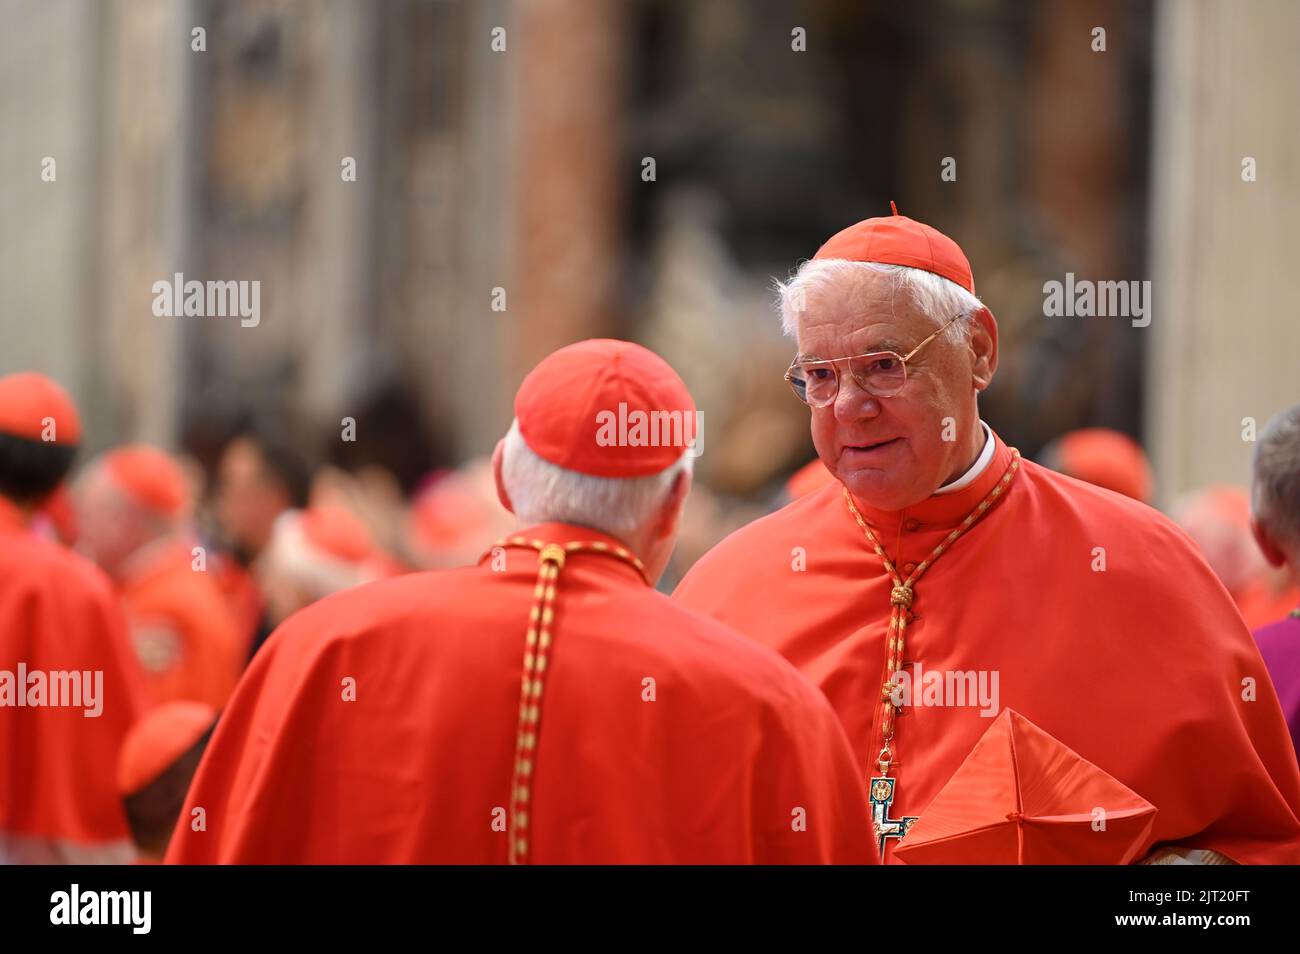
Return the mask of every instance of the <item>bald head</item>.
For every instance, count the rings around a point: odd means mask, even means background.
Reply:
[[[1274,416],[1260,436],[1255,452],[1252,499],[1253,519],[1256,537],[1271,564],[1289,563],[1293,575],[1300,575],[1300,403]]]
[[[112,577],[120,580],[131,557],[143,547],[175,533],[182,519],[179,513],[169,514],[150,505],[128,489],[105,457],[100,457],[91,463],[77,481],[75,496],[79,531],[78,547]]]

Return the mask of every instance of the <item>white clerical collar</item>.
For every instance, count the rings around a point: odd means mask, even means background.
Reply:
[[[996,444],[991,429],[981,419],[980,424],[986,434],[986,439],[980,455],[968,471],[960,477],[946,484],[934,491],[936,495],[954,492],[962,489],[975,481],[990,463],[993,457]]]

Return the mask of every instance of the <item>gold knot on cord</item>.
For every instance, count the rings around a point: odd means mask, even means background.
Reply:
[[[558,568],[562,568],[565,564],[566,558],[566,551],[564,547],[558,544],[550,543],[541,549],[540,554],[540,562],[554,562]]]
[[[859,511],[847,486],[843,487],[843,496],[850,512],[893,582],[890,595],[891,609],[887,640],[886,680],[882,688],[882,697],[880,734],[884,743],[876,762],[881,776],[887,776],[894,761],[891,743],[894,737],[894,712],[902,707],[894,700],[895,676],[901,669],[904,656],[904,638],[914,597],[913,583],[948,549],[1001,499],[1018,471],[1021,460],[1019,450],[1011,449],[1011,460],[1000,479],[987,495],[914,571],[906,581],[901,579],[879,539]]]
[[[895,585],[891,591],[891,604],[897,606],[901,606],[905,608],[910,608],[913,602],[914,594],[912,587],[909,583],[904,583],[899,585]]]

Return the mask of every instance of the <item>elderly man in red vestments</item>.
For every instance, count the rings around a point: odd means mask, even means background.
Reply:
[[[562,348],[526,378],[515,399],[515,422],[493,457],[500,495],[522,528],[486,552],[477,566],[409,575],[329,596],[289,619],[265,644],[239,686],[206,752],[168,852],[169,862],[712,863],[872,863],[877,858],[854,759],[829,703],[778,655],[656,593],[652,585],[668,561],[689,482],[695,405],[676,373],[653,353],[627,342],[597,339]]]
[[[283,512],[277,519],[271,538],[255,565],[258,580],[265,595],[269,622],[277,626],[290,616],[315,601],[342,590],[393,575],[390,561],[376,544],[365,524],[349,510],[335,505],[321,505]]]
[[[219,710],[225,703],[240,674],[248,648],[238,620],[208,568],[206,552],[189,523],[189,490],[180,466],[169,453],[149,445],[137,444],[122,446],[94,460],[77,486],[81,548],[111,577],[127,612],[132,638],[154,703],[184,700],[202,702]]]
[[[126,821],[115,787],[116,758],[126,732],[142,711],[143,687],[127,637],[125,620],[106,577],[89,562],[31,531],[31,519],[66,476],[80,441],[81,425],[73,402],[55,382],[33,372],[0,377],[0,863],[122,863],[132,856]]]
[[[780,651],[828,695],[870,777],[862,780],[887,862],[897,844],[958,769],[999,710],[1009,707],[1157,808],[1154,824],[1136,859],[1300,862],[1300,778],[1279,707],[1262,661],[1233,604],[1185,535],[1150,507],[1024,461],[980,419],[977,397],[992,381],[998,363],[998,325],[976,296],[969,262],[951,238],[896,213],[859,223],[835,235],[781,288],[784,324],[799,350],[786,375],[797,396],[810,405],[813,443],[837,481],[734,533],[698,562],[680,585],[675,597]]]

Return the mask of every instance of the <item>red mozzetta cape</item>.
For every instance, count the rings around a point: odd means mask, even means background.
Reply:
[[[404,576],[335,595],[290,618],[259,651],[221,718],[189,794],[166,860],[175,863],[486,863],[507,861],[509,833],[502,824],[511,802],[526,628],[535,597],[539,553],[514,547],[493,551],[476,567]],[[634,567],[605,554],[573,553],[560,574],[530,800],[531,860],[537,863],[875,862],[857,765],[827,701],[779,656],[674,603],[645,584]],[[582,528],[548,523],[521,534],[547,542],[612,539]],[[195,831],[194,807],[204,808],[207,830]]]
[[[922,679],[896,723],[897,787],[890,817],[921,816],[990,725],[979,704],[958,694],[924,696],[928,673],[963,673],[998,677],[997,709],[1010,707],[1156,806],[1158,812],[1140,859],[1155,842],[1213,849],[1239,862],[1300,863],[1300,776],[1273,688],[1255,645],[1228,595],[1187,537],[1160,513],[1142,504],[1023,461],[1006,495],[919,578],[905,641],[904,670]],[[778,650],[824,691],[839,714],[862,766],[871,766],[881,746],[880,721],[892,584],[835,483],[735,532],[699,561],[679,586],[675,598]],[[972,485],[895,513],[858,506],[904,579],[988,494],[1009,467],[1012,452],[998,438],[993,461]]]
[[[153,702],[198,701],[219,709],[224,705],[238,678],[249,647],[236,617],[213,576],[194,568],[188,542],[169,542],[135,566],[119,590]]]
[[[27,674],[41,673],[40,681],[49,684],[48,673],[102,672],[101,713],[88,719],[85,707],[19,706],[16,699],[0,707],[0,833],[89,847],[126,838],[127,826],[115,785],[117,755],[126,732],[142,712],[143,685],[127,635],[124,617],[107,579],[89,563],[59,545],[29,534],[16,507],[0,498],[0,670],[15,678],[21,663]],[[65,682],[60,694],[71,693],[70,682]]]

